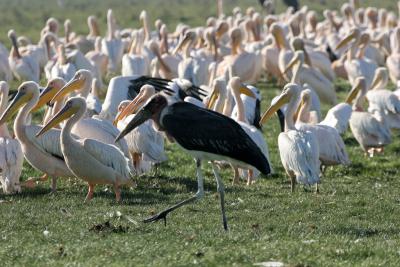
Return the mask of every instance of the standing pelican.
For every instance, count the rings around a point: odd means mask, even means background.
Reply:
[[[4,193],[11,194],[17,192],[21,192],[21,188],[19,179],[22,171],[23,159],[23,154],[20,142],[16,139],[11,137],[5,122],[0,125],[0,171],[1,173],[0,180]],[[0,85],[0,93],[1,97],[0,104],[0,114],[3,114],[7,107],[8,101],[8,96],[9,88],[7,83],[1,80]]]
[[[121,64],[123,53],[123,43],[121,39],[115,36],[115,27],[116,29],[115,20],[112,10],[109,8],[107,15],[107,22],[108,30],[107,37],[103,39],[101,47],[103,52],[108,56],[108,73],[117,73],[121,68]]]
[[[156,164],[165,161],[167,158],[164,149],[164,139],[162,135],[154,129],[153,122],[149,120],[145,122],[133,130],[124,137],[127,141],[133,162],[138,174],[146,172],[149,165],[148,163]],[[121,104],[121,110],[113,124],[117,124],[118,129],[122,131],[132,119],[136,116],[135,111],[139,109],[149,98],[155,94],[155,90],[153,86],[149,85],[145,85],[141,88],[140,92],[133,101],[128,101],[126,105],[124,100]]]
[[[385,89],[387,85],[388,81],[388,73],[386,68],[382,67],[376,70],[374,79],[370,89],[367,93],[366,97],[368,101],[369,105],[368,110],[371,113],[379,112],[383,114],[384,117],[390,128],[400,129],[400,101],[398,97],[392,91]]]
[[[19,87],[18,92],[3,114],[0,120],[0,125],[1,125],[11,118],[13,114],[19,110],[18,114],[14,122],[14,133],[16,134],[16,138],[20,141],[25,159],[36,169],[46,174],[46,175],[40,178],[31,178],[25,183],[28,185],[37,180],[47,180],[48,176],[52,178],[52,191],[56,191],[56,181],[57,177],[72,177],[73,175],[66,165],[61,151],[60,142],[60,131],[55,129],[50,131],[41,137],[39,138],[35,138],[35,134],[40,128],[39,126],[27,124],[27,118],[32,109],[35,107],[39,99],[39,89],[37,84],[33,82],[24,82]]]
[[[150,99],[137,113],[135,117],[126,127],[121,133],[117,139],[124,137],[129,132],[149,119],[153,119],[158,129],[165,132],[170,139],[176,141],[178,145],[195,158],[197,170],[198,190],[194,196],[175,205],[144,221],[149,222],[166,219],[167,214],[180,207],[203,197],[204,195],[203,176],[201,170],[201,160],[211,161],[212,168],[217,182],[217,190],[220,195],[222,217],[224,229],[227,230],[228,227],[225,213],[224,190],[223,182],[213,162],[215,160],[226,160],[246,169],[257,169],[264,174],[270,173],[270,168],[269,163],[259,148],[245,132],[240,125],[233,120],[223,115],[197,106],[186,102],[180,102],[169,104],[167,98],[161,94],[157,94]]]
[[[280,96],[269,108],[264,114],[260,120],[260,124],[265,123],[272,115],[276,111],[285,104],[288,103],[285,118],[285,132],[280,133],[278,139],[278,144],[281,160],[287,174],[291,180],[291,190],[294,191],[295,181],[299,183],[307,185],[316,184],[319,182],[320,167],[319,156],[319,148],[317,139],[314,133],[308,131],[304,131],[296,129],[293,118],[297,107],[297,103],[300,96],[301,88],[295,84],[289,83],[284,88]]]
[[[400,82],[400,27],[397,27],[392,34],[394,40],[394,44],[392,47],[392,53],[387,57],[386,64],[388,68],[391,80],[395,85],[399,80]]]
[[[138,31],[133,31],[131,35],[132,35],[132,42],[128,53],[122,56],[122,76],[141,75],[149,75],[149,68],[148,59],[144,56],[143,56],[141,43],[142,34]]]
[[[71,136],[71,130],[74,124],[82,118],[86,111],[86,103],[84,99],[80,97],[75,97],[68,100],[60,111],[35,135],[39,136],[51,129],[54,125],[58,125],[62,120],[68,120],[61,132],[61,150],[68,167],[75,176],[88,182],[89,188],[85,201],[89,201],[93,198],[94,186],[97,184],[113,184],[117,202],[121,201],[120,191],[119,186],[125,184],[131,186],[133,182],[130,177],[129,159],[125,157],[122,151],[113,145],[103,143],[93,139],[76,139]]]
[[[328,166],[341,165],[339,164],[346,165],[351,164],[347,154],[344,143],[341,137],[335,128],[326,125],[318,124],[310,124],[302,118],[306,118],[310,115],[311,97],[310,90],[306,89],[301,92],[301,103],[298,110],[296,126],[297,129],[303,131],[310,131],[317,137],[319,149],[319,158],[321,162],[321,169],[326,169],[324,168]]]
[[[366,81],[364,77],[358,77],[355,82],[361,87],[361,91],[358,95],[355,101],[354,107],[355,109],[352,113],[350,120],[350,127],[352,131],[353,135],[360,145],[364,151],[366,155],[373,157],[376,152],[383,152],[383,147],[391,142],[391,137],[390,130],[382,114],[378,112],[374,115],[368,112],[364,112],[362,107],[363,101],[367,92],[367,85]],[[376,115],[378,119],[375,117]]]

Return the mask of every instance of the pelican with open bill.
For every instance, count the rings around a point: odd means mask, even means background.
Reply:
[[[162,219],[166,222],[166,217],[168,213],[186,204],[201,198],[204,196],[203,176],[201,170],[201,160],[211,161],[212,167],[217,184],[217,190],[220,195],[222,217],[224,229],[228,229],[225,213],[224,196],[224,188],[222,180],[213,161],[216,160],[225,160],[245,169],[257,169],[262,173],[266,175],[270,173],[271,169],[268,160],[250,137],[246,133],[239,124],[232,119],[216,112],[201,108],[189,103],[183,102],[177,102],[172,104],[168,104],[167,97],[161,94],[156,94],[141,108],[116,139],[118,140],[137,127],[149,119],[153,120],[158,130],[164,131],[170,140],[174,140],[177,144],[195,158],[197,170],[198,188],[197,194],[171,207],[144,221],[145,222],[150,222]]]

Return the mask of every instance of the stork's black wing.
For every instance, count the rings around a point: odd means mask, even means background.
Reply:
[[[182,147],[188,150],[201,151],[224,156],[252,165],[264,174],[270,174],[270,166],[268,160],[255,143],[247,134],[238,123],[230,118],[216,112],[201,108],[189,103],[180,102],[167,107],[167,109],[161,123],[167,133],[173,137]]]
[[[170,85],[173,81],[167,79],[159,78],[155,78],[147,76],[142,76],[138,78],[131,80],[131,84],[129,87],[129,98],[132,95],[136,96],[139,92],[142,86],[148,84],[153,86],[157,92],[164,91],[168,91],[172,92]],[[179,94],[180,98],[183,100],[185,96],[190,96],[195,98],[201,101],[206,95],[207,97],[207,92],[199,87],[195,86],[196,85],[192,85],[185,88],[180,87]]]

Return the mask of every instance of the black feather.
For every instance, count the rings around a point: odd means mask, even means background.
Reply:
[[[172,105],[168,106],[164,112],[161,123],[167,133],[175,139],[177,143],[187,150],[192,151],[200,151],[228,157],[245,163],[255,167],[264,174],[269,174],[271,171],[268,160],[261,151],[260,149],[236,121],[219,113],[198,107],[192,104],[184,102],[179,102]]]
[[[333,62],[339,59],[338,57],[333,51],[329,45],[327,45],[326,51],[328,54],[330,61]]]

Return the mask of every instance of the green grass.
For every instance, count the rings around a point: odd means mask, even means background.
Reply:
[[[123,202],[116,205],[111,187],[98,186],[93,201],[87,205],[83,203],[87,190],[86,185],[78,179],[60,179],[57,194],[50,194],[49,183],[42,184],[33,190],[25,190],[21,195],[9,196],[1,195],[0,212],[2,218],[0,225],[0,261],[2,266],[150,266],[186,266],[190,265],[209,266],[251,266],[257,262],[277,260],[292,266],[398,266],[400,262],[400,197],[399,193],[400,147],[398,132],[393,133],[393,143],[386,149],[384,154],[371,159],[365,157],[349,131],[344,138],[352,163],[351,167],[337,167],[326,172],[319,195],[305,191],[300,187],[291,195],[288,181],[280,162],[277,146],[279,128],[277,120],[273,120],[264,126],[264,134],[269,146],[272,163],[276,173],[270,177],[261,177],[254,186],[231,186],[231,169],[221,171],[226,187],[226,200],[229,231],[224,232],[221,222],[218,197],[214,179],[209,164],[203,164],[206,194],[203,200],[180,209],[169,215],[166,228],[162,223],[142,224],[141,220],[164,208],[192,195],[197,189],[194,161],[173,144],[166,145],[169,161],[160,166],[158,176],[150,175],[137,178],[139,186],[133,190],[123,189]],[[100,1],[93,12],[88,12],[88,7],[71,12],[72,8],[56,17],[74,16],[83,23],[85,16],[92,13],[105,15],[106,5],[115,5],[104,1]],[[261,109],[265,110],[272,97],[281,91],[276,84],[262,82],[258,85],[264,97]],[[170,6],[177,7],[179,3],[184,3],[187,10],[191,10],[190,21],[196,16],[199,22],[209,12],[199,14],[191,1],[173,0]],[[36,24],[21,26],[21,22],[15,18],[8,23],[26,35],[38,31]],[[30,15],[43,18],[40,24],[45,20],[46,9],[53,10],[48,0],[42,11],[30,11]],[[26,164],[21,179],[41,175]],[[147,4],[153,8],[153,1],[129,1],[138,3],[138,8],[132,7],[135,16]],[[343,99],[350,86],[340,80],[336,86],[341,89],[338,98]],[[23,7],[29,2],[28,1],[12,1]],[[121,20],[131,21],[131,17],[121,15]],[[35,1],[33,5],[37,8],[44,1]],[[8,28],[8,24],[0,23],[2,28]],[[379,1],[389,5],[393,1]],[[154,14],[164,13],[159,10],[154,10]],[[0,7],[4,7],[6,1],[1,1]],[[10,18],[9,13],[0,19]],[[177,14],[175,21],[183,14]],[[79,1],[70,1],[75,5]],[[22,8],[19,12],[28,12]],[[50,234],[44,235],[46,229]]]

